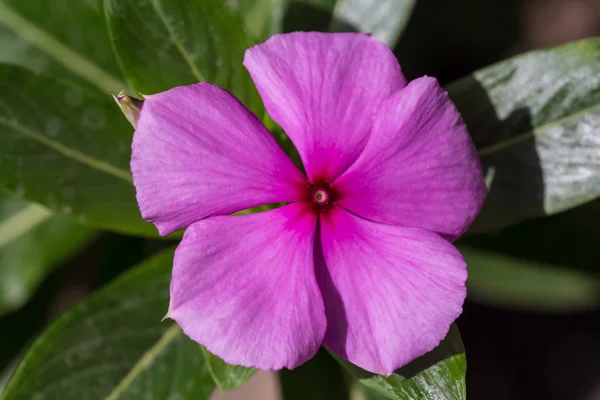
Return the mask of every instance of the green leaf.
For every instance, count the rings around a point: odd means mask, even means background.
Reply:
[[[348,371],[364,385],[393,400],[430,399],[466,399],[465,377],[466,373],[466,359],[460,334],[456,325],[452,325],[445,339],[435,349],[396,371],[390,376],[377,375],[363,370],[349,362],[336,357]]]
[[[302,400],[306,399],[315,400],[347,400],[349,397],[349,385],[339,364],[329,355],[325,349],[321,349],[317,353],[311,360],[293,370],[288,370],[284,369],[279,372],[279,378],[284,400]]]
[[[236,0],[234,1],[225,1],[225,4],[235,13],[243,18],[246,28],[251,36],[259,42],[262,42],[272,35],[278,32],[278,26],[276,26],[276,19],[274,13],[278,8],[278,0]]]
[[[337,0],[278,0],[274,2],[272,15],[274,28],[276,32],[313,31],[321,31],[325,32],[330,31],[336,26],[333,15]]]
[[[186,337],[174,322],[160,320],[168,308],[168,291],[173,252],[169,250],[154,257],[128,272],[115,282],[97,292],[62,315],[33,345],[22,360],[2,395],[2,400],[43,399],[79,400],[84,399],[145,399],[149,398],[166,399],[197,400],[208,399],[215,386],[203,361],[200,347]]]
[[[36,72],[42,72],[71,79],[82,78],[102,91],[115,93],[126,88],[116,60],[113,55],[102,10],[102,0],[73,1],[69,0],[60,0],[29,2],[18,0],[0,0],[0,61],[20,65]],[[68,22],[64,19],[68,14]]]
[[[72,73],[53,61],[51,57],[17,35],[5,25],[0,22],[0,63],[4,63],[18,65],[31,70],[37,73],[46,72],[58,76],[68,76]]]
[[[39,78],[15,68],[0,66],[0,172],[0,185],[6,185],[10,191],[45,205],[57,213],[75,216],[81,222],[126,233],[155,235],[151,226],[141,221],[130,183],[120,182],[129,175],[127,161],[130,146],[131,128],[121,122],[121,117],[104,92],[116,92],[127,87],[123,79],[109,39],[101,0],[72,1],[68,0],[43,1],[30,3],[17,0],[0,0],[0,61],[22,66],[35,72],[42,72],[54,79]],[[108,183],[108,176],[96,179],[99,166],[117,173],[116,184]],[[125,218],[122,224],[116,214],[123,214]],[[117,163],[102,158],[120,158]],[[53,138],[54,133],[60,133],[59,137]],[[87,146],[102,145],[95,149]],[[68,13],[68,24],[64,19]],[[95,166],[89,167],[88,160]],[[90,150],[98,154],[88,154]]]
[[[202,346],[200,346],[207,367],[214,381],[222,391],[232,390],[244,384],[256,371],[255,369],[228,364],[220,358],[212,354]]]
[[[273,7],[272,16],[274,20],[272,24],[281,31],[287,32],[308,30],[337,32],[341,31],[362,32],[371,34],[391,47],[395,45],[408,21],[416,0],[286,0],[276,1]]]
[[[338,0],[334,13],[335,22],[331,30],[350,30],[369,33],[383,42],[392,48],[397,42],[409,19],[415,4],[416,0]]]
[[[600,305],[600,276],[571,267],[553,265],[521,259],[501,254],[486,251],[467,246],[458,246],[465,259],[469,268],[468,293],[470,299],[484,303],[493,305],[527,310],[548,312],[583,311],[596,308]]]
[[[351,397],[351,400],[386,400],[389,398],[376,391],[358,383],[353,386],[353,393],[354,397]]]
[[[176,86],[205,81],[215,84],[230,91],[259,116],[263,114],[262,103],[248,73],[242,65],[244,51],[255,43],[246,31],[243,20],[229,9],[221,0],[186,1],[182,0],[105,0],[106,15],[113,44],[123,72],[136,91],[146,94],[161,92]]]
[[[54,215],[44,207],[7,195],[0,191],[0,316],[23,305],[35,291],[40,283],[54,267],[87,244],[94,235],[93,231],[69,220],[65,217]]]
[[[22,357],[22,354],[19,354],[6,365],[0,372],[0,393],[2,393],[6,385],[13,373]]]
[[[488,197],[479,217],[472,227],[471,232],[490,231],[536,217],[557,213],[577,206],[600,196],[600,164],[596,161],[600,155],[600,141],[596,138],[600,126],[600,39],[589,39],[554,48],[530,52],[487,67],[446,87],[461,112],[477,147],[485,170],[489,188]]]
[[[156,231],[150,224],[143,221],[138,210],[129,169],[131,134],[132,129],[120,113],[111,98],[89,87],[36,75],[19,67],[0,65],[0,184],[20,196],[44,205],[54,212],[69,215],[86,224],[131,234],[156,235]]]

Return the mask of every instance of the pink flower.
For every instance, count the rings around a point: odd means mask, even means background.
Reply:
[[[478,213],[486,191],[477,155],[459,113],[434,78],[424,77],[407,83],[392,52],[377,40],[362,34],[294,33],[276,36],[246,52],[244,61],[272,118],[282,126],[298,150],[307,172],[305,177],[287,157],[258,118],[228,92],[205,82],[146,97],[134,137],[131,167],[142,217],[154,223],[162,235],[188,227],[175,255],[168,316],[176,321],[187,335],[229,363],[262,369],[293,368],[311,358],[322,344],[338,355],[369,371],[387,374],[436,347],[461,312],[465,296],[466,264],[450,241],[460,237]],[[290,202],[281,208],[246,216],[226,216],[236,211],[275,202]]]

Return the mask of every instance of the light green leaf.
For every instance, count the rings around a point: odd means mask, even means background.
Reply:
[[[471,232],[490,231],[536,217],[557,213],[577,206],[600,196],[600,143],[597,133],[600,129],[600,39],[589,39],[554,48],[530,52],[487,67],[446,87],[461,112],[473,137],[486,172],[489,189],[488,197],[479,217],[472,227]]]
[[[559,266],[525,260],[501,254],[486,251],[467,246],[458,246],[465,259],[469,268],[468,293],[470,299],[484,303],[504,307],[546,312],[585,311],[600,306],[600,276],[584,272],[573,267]]]
[[[54,267],[80,249],[93,238],[94,232],[88,228],[73,222],[62,216],[56,216],[43,207],[8,195],[0,191],[0,316],[23,305],[35,291],[40,283]]]
[[[311,360],[293,370],[288,370],[284,369],[279,372],[279,379],[283,396],[283,400],[347,400],[349,397],[349,385],[339,364],[322,348]]]
[[[128,272],[115,282],[97,292],[65,313],[37,340],[24,357],[5,389],[1,400],[44,399],[79,400],[84,399],[102,399],[106,400],[155,398],[160,399],[200,400],[208,398],[215,387],[198,345],[187,338],[175,323],[161,320],[168,307],[168,290],[173,254],[173,250],[169,250],[154,257]]]
[[[111,47],[102,10],[102,0],[85,0],[80,1],[64,0],[40,1],[31,2],[19,0],[0,0],[0,61],[20,65],[36,72],[41,72],[71,79],[81,78],[104,92],[117,92],[126,88]]]
[[[69,215],[86,224],[132,234],[156,235],[156,231],[150,224],[143,221],[137,207],[129,167],[131,135],[132,129],[120,113],[110,97],[102,94],[90,87],[37,75],[19,67],[0,65],[0,185],[20,196],[44,205],[54,212]]]
[[[220,358],[212,354],[202,346],[201,347],[202,353],[204,357],[204,360],[213,379],[220,389],[224,391],[232,390],[244,384],[256,371],[255,369],[234,365],[228,364]]]
[[[187,1],[183,0],[105,0],[106,15],[113,44],[123,72],[136,91],[147,94],[164,91],[173,87],[206,81],[229,90],[258,115],[262,116],[263,112],[262,103],[248,73],[242,65],[244,51],[254,44],[244,25],[244,21],[224,4],[222,0]]]
[[[388,376],[373,374],[363,370],[345,360],[337,358],[347,370],[364,385],[393,400],[432,399],[466,399],[465,377],[466,373],[466,359],[460,334],[456,325],[452,325],[445,339],[435,349],[396,371],[392,375]]]

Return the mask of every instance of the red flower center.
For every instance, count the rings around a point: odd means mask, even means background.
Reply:
[[[323,211],[328,209],[335,204],[337,198],[337,194],[328,181],[308,185],[308,189],[307,200],[312,203],[313,207],[317,211]]]

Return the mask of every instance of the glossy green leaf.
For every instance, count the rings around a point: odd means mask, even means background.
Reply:
[[[0,65],[0,185],[20,196],[44,205],[56,213],[70,215],[80,222],[103,228],[134,234],[156,235],[156,231],[150,224],[143,221],[138,210],[129,169],[130,148],[132,129],[109,96],[104,95],[90,87],[37,75],[19,67]]]
[[[469,270],[468,287],[468,294],[470,299],[492,305],[528,310],[549,312],[582,311],[600,307],[600,276],[571,267],[546,264],[517,258],[501,254],[480,250],[467,246],[458,246],[467,262]]]
[[[327,352],[323,347],[311,360],[293,370],[288,370],[284,369],[279,372],[279,379],[282,391],[283,400],[347,400],[349,397],[349,385],[341,367]]]
[[[342,359],[337,358],[347,370],[364,385],[392,400],[433,399],[466,399],[465,377],[466,373],[466,357],[460,334],[456,325],[452,325],[445,339],[435,349],[396,371],[390,376],[377,375],[363,370],[356,366]]]
[[[249,76],[242,63],[245,50],[254,44],[244,25],[244,21],[227,7],[222,0],[187,1],[183,0],[105,0],[106,15],[113,44],[123,72],[136,91],[146,94],[161,92],[176,86],[206,81],[227,89],[237,96],[244,104],[259,115],[263,114],[262,102]]]
[[[154,257],[128,272],[115,282],[97,292],[62,315],[33,345],[22,360],[1,397],[2,400],[43,399],[79,400],[84,399],[165,399],[196,400],[208,399],[214,388],[214,384],[202,357],[200,347],[185,336],[173,321],[160,321],[168,306],[168,290],[173,254],[173,250],[169,250]]]
[[[36,72],[41,72],[71,79],[81,78],[104,92],[117,92],[126,88],[111,46],[102,9],[102,0],[73,1],[67,0],[37,1],[33,2],[18,0],[0,0],[0,61],[20,65]]]
[[[43,207],[5,194],[0,191],[0,315],[13,310],[23,305],[34,292],[40,283],[57,264],[79,250],[93,238],[94,232],[90,229],[71,221],[65,217],[55,215]]]
[[[557,213],[579,205],[600,196],[600,142],[597,133],[600,128],[600,39],[589,39],[554,48],[530,52],[482,69],[467,77],[451,84],[447,88],[451,97],[461,112],[478,149],[485,170],[489,188],[488,197],[479,217],[472,227],[471,232],[489,231],[535,217]]]
[[[220,358],[212,354],[202,346],[201,347],[202,353],[207,367],[214,381],[222,391],[232,390],[244,384],[256,371],[255,369],[228,364]]]

